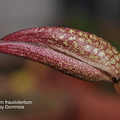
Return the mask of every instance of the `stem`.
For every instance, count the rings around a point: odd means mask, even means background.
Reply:
[[[116,82],[118,83],[113,83],[113,85],[118,94],[120,94],[120,82]]]

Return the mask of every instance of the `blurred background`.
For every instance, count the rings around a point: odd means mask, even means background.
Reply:
[[[0,54],[0,101],[9,100],[22,100],[31,101],[34,103],[31,105],[25,105],[25,110],[0,110],[0,119],[5,120],[114,120],[120,120],[120,112],[119,108],[120,104],[120,97],[115,91],[110,83],[100,82],[99,83],[87,82],[68,76],[52,69],[41,64],[32,61],[17,57],[9,56],[11,55]],[[120,51],[120,21],[120,0],[23,0],[0,0],[0,38],[11,33],[22,29],[34,27],[53,26],[58,26],[69,27],[82,30],[91,33],[93,33],[103,38],[108,41]]]

